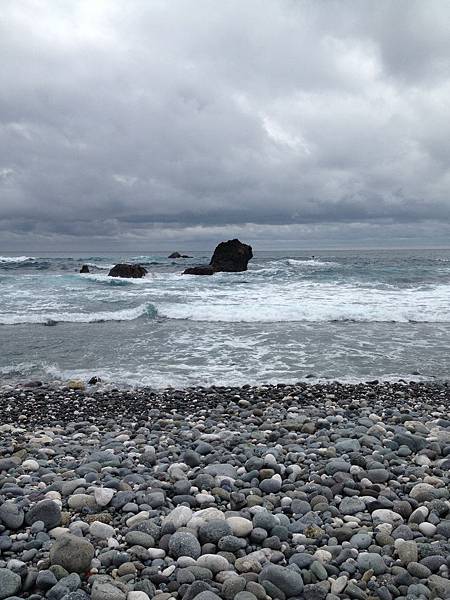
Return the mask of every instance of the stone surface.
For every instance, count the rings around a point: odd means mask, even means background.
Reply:
[[[141,278],[145,276],[148,272],[145,268],[140,265],[136,264],[128,264],[123,263],[115,265],[109,272],[108,275],[112,277],[133,278]]]
[[[60,565],[70,573],[72,572],[81,573],[86,572],[89,568],[94,555],[94,547],[88,540],[69,534],[65,534],[58,538],[52,545],[50,552],[50,561],[52,565]]]

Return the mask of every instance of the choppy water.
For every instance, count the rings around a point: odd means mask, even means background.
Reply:
[[[0,376],[2,380],[40,378],[46,379],[99,376],[118,384],[166,385],[233,384],[301,380],[308,375],[349,380],[400,377],[448,378],[450,335],[450,250],[392,251],[359,251],[308,253],[256,252],[246,273],[222,273],[209,277],[181,276],[185,266],[209,261],[210,254],[195,253],[194,259],[170,260],[164,255],[84,255],[0,256]],[[124,280],[107,277],[108,269],[117,262],[139,262],[150,271],[142,280]],[[93,267],[90,276],[77,273],[84,262]]]

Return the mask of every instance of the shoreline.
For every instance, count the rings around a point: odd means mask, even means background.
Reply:
[[[26,421],[26,414],[21,414],[22,405],[29,413],[29,417],[36,419],[56,418],[66,422],[71,419],[79,420],[81,414],[101,416],[107,407],[113,407],[121,417],[129,417],[134,413],[143,417],[146,411],[155,408],[163,410],[178,410],[184,414],[201,410],[207,410],[239,396],[243,402],[255,402],[259,398],[270,403],[289,400],[289,396],[305,410],[323,405],[329,394],[334,395],[338,404],[344,409],[355,403],[354,394],[363,395],[366,406],[376,407],[376,399],[379,395],[394,394],[390,401],[397,399],[395,394],[405,394],[423,404],[423,397],[432,404],[443,394],[450,408],[450,380],[408,380],[399,378],[394,381],[380,379],[351,382],[314,379],[292,383],[228,386],[218,385],[177,388],[170,386],[165,388],[137,387],[120,388],[109,383],[88,385],[80,380],[47,383],[39,381],[0,385],[0,423],[8,423],[21,418]],[[12,393],[15,402],[8,404],[5,412],[4,403]],[[41,414],[35,409],[47,407],[50,413]],[[76,398],[76,410],[71,412],[70,406]],[[50,409],[48,403],[55,401]]]
[[[333,382],[290,385],[194,388],[183,390],[72,390],[62,387],[11,388],[0,391],[0,598],[79,600],[295,600],[353,600],[450,598],[450,384],[446,382],[373,383],[350,385]]]

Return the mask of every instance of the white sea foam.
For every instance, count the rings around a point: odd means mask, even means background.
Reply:
[[[154,368],[150,370],[145,366],[132,369],[111,366],[99,368],[62,368],[54,364],[42,364],[32,365],[21,370],[21,365],[7,367],[4,372],[15,376],[20,373],[28,376],[32,370],[39,369],[40,376],[44,375],[44,379],[50,379],[63,382],[74,379],[83,381],[87,383],[94,373],[100,378],[102,387],[114,386],[120,388],[149,387],[156,389],[164,389],[169,386],[181,389],[194,385],[212,385],[217,383],[219,375],[221,385],[237,386],[245,384],[257,385],[266,384],[277,384],[281,379],[277,376],[268,376],[264,369],[251,374],[237,370],[229,370],[223,371],[223,364],[207,372],[190,368],[176,372],[172,370],[168,373]],[[376,373],[359,377],[350,375],[311,378],[306,376],[283,377],[283,382],[292,384],[301,381],[312,384],[325,383],[332,381],[337,381],[344,384],[355,384],[362,383],[375,379],[380,381],[392,383],[402,381],[425,381],[433,378],[407,373],[389,373],[381,376]]]
[[[49,324],[62,322],[75,323],[90,323],[110,321],[131,321],[143,316],[156,317],[156,311],[152,304],[143,304],[137,307],[115,311],[94,312],[90,313],[74,312],[26,313],[28,314],[16,314],[0,313],[0,325],[33,324]]]
[[[296,266],[296,265],[310,267],[324,267],[328,268],[340,265],[333,261],[329,261],[314,259],[313,258],[309,259],[303,259],[289,258],[285,260],[289,265]]]
[[[0,256],[0,263],[19,263],[36,260],[35,259],[34,257],[24,256],[13,256],[9,257],[5,256]]]
[[[113,268],[115,266],[112,264],[107,264],[109,265],[95,263],[93,262],[87,262],[83,264],[85,264],[90,267],[96,268],[104,270],[109,270]]]
[[[450,285],[435,286],[431,288],[399,289],[374,289],[348,285],[320,284],[304,284],[294,283],[288,288],[275,285],[243,290],[236,289],[219,292],[205,290],[190,301],[188,295],[185,302],[157,304],[158,314],[171,319],[186,319],[196,321],[225,322],[317,322],[340,321],[377,322],[450,322],[450,305],[448,301],[450,293]]]

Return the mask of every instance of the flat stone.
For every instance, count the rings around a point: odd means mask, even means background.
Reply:
[[[111,501],[115,494],[115,490],[108,488],[94,488],[94,497],[96,504],[100,507],[104,507],[108,505]]]
[[[26,514],[26,521],[28,525],[32,525],[35,521],[42,521],[44,524],[46,529],[51,529],[60,525],[61,521],[61,509],[53,500],[47,499],[36,503]]]
[[[93,521],[89,527],[89,531],[92,536],[99,539],[107,539],[113,537],[115,533],[115,529],[110,525],[103,523],[99,521]]]
[[[359,567],[362,572],[373,570],[375,575],[380,575],[385,573],[387,568],[385,563],[383,559],[379,554],[375,553],[364,552],[360,554],[357,559],[357,563]]]
[[[353,515],[359,512],[365,512],[366,506],[364,501],[357,497],[344,497],[339,506],[339,511],[344,515]]]
[[[94,581],[91,592],[91,600],[127,600],[127,595],[121,590],[112,584],[105,582]]]

